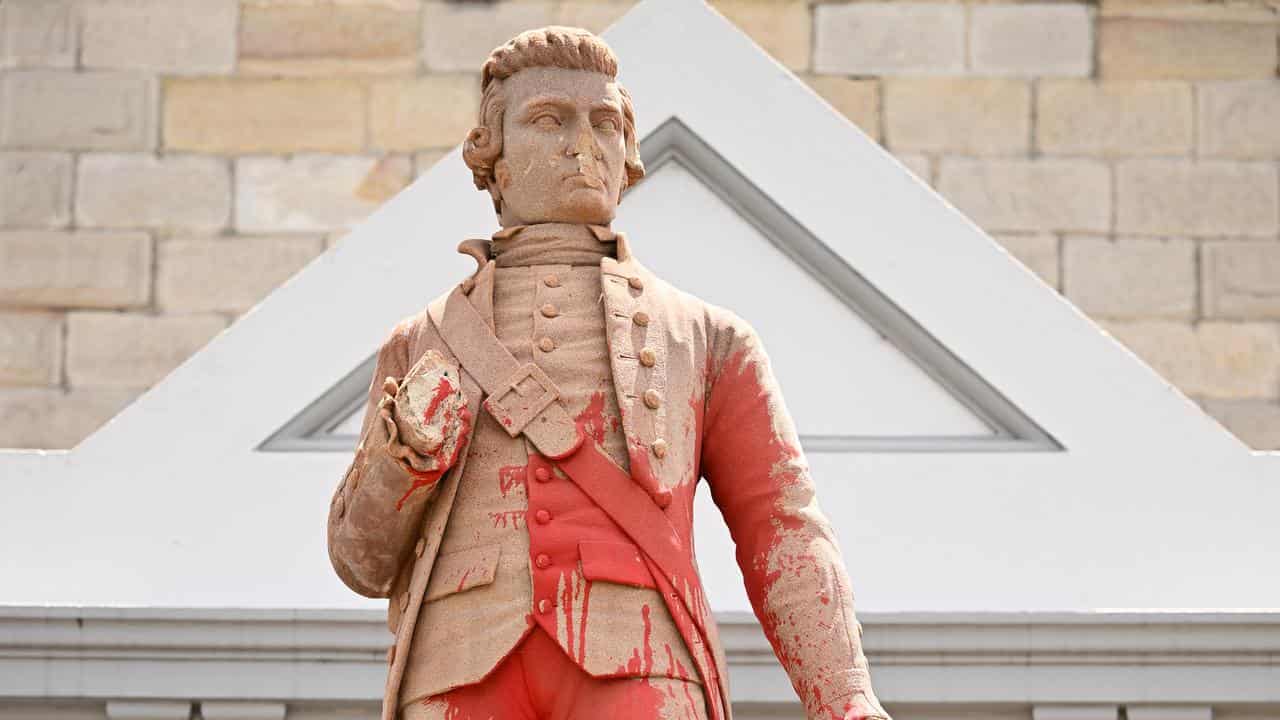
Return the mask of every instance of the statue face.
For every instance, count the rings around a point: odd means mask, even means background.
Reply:
[[[554,68],[529,68],[515,73],[504,81],[506,108],[504,115],[502,155],[495,163],[494,174],[502,200],[501,222],[503,226],[547,222],[584,223],[606,225],[613,220],[625,175],[625,142],[621,95],[614,80],[602,73]]]

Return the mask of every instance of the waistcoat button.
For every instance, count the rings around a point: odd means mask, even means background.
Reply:
[[[550,512],[544,509],[540,509],[535,513],[535,517],[538,523],[543,525],[548,524],[551,520],[551,516]]]
[[[537,608],[540,613],[545,614],[549,613],[551,610],[551,604],[549,600],[544,598],[538,601]]]
[[[666,455],[668,448],[668,443],[660,438],[654,441],[651,445],[652,451],[657,458],[662,458]]]
[[[661,404],[661,395],[657,390],[650,388],[643,393],[643,399],[646,406],[651,409],[658,409]]]
[[[561,283],[557,275],[555,274],[549,274],[544,277],[543,281],[546,286],[552,288],[559,287]]]
[[[631,288],[638,290],[643,289],[643,281],[638,277],[632,277],[628,278],[628,282]]]
[[[652,348],[647,347],[640,349],[639,358],[640,363],[645,367],[652,367],[656,362],[656,353]]]
[[[538,568],[545,569],[551,566],[551,561],[549,556],[544,553],[536,556],[535,563]]]
[[[647,326],[650,321],[649,315],[644,311],[636,311],[632,317],[635,324],[642,327]]]
[[[551,472],[546,468],[540,467],[535,469],[534,474],[536,480],[540,482],[549,482],[551,478]]]
[[[538,342],[538,347],[544,352],[550,352],[555,349],[555,342],[549,337],[543,336]]]
[[[555,317],[560,313],[554,304],[548,303],[541,306],[541,313],[544,317],[551,318]]]

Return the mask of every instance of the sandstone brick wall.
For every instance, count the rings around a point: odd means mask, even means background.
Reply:
[[[515,0],[495,2],[416,0],[6,0],[0,4],[0,446],[69,448],[161,377],[434,161],[469,130],[478,98],[476,70],[490,48],[522,29],[555,22],[601,29],[630,7],[627,0]],[[1274,0],[1236,3],[1121,0],[1077,2],[721,0],[717,7],[849,118],[1004,243],[1009,250],[1255,448],[1280,449],[1280,83],[1277,55],[1280,4]]]

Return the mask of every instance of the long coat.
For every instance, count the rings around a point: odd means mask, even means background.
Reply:
[[[630,457],[631,474],[641,485],[669,489],[672,498],[663,510],[692,555],[693,500],[699,479],[703,478],[730,531],[753,609],[810,718],[887,717],[872,690],[849,580],[830,524],[819,508],[797,435],[756,332],[737,315],[673,288],[641,265],[632,255],[626,236],[618,233],[617,257],[601,259],[603,306],[612,374]],[[328,530],[330,558],[345,584],[364,596],[390,598],[388,624],[394,635],[382,718],[393,720],[414,630],[467,453],[425,491],[409,492],[424,476],[387,451],[397,441],[377,418],[384,377],[400,379],[429,349],[456,363],[439,330],[446,296],[439,297],[422,312],[399,323],[379,351],[361,437],[355,456],[331,502]],[[730,717],[726,662],[712,622],[707,622],[709,651],[690,635],[684,638],[689,649],[715,671],[715,682],[706,684],[711,717]],[[491,260],[462,285],[472,304],[492,326],[494,265]],[[482,389],[462,368],[461,386],[471,418],[481,413]],[[693,595],[704,604],[699,587]]]

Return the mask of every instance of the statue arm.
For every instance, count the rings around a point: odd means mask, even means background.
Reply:
[[[730,531],[752,607],[804,706],[809,720],[888,718],[873,691],[861,640],[862,629],[855,616],[851,586],[831,524],[818,507],[814,486],[793,425],[757,335],[744,321],[731,314],[713,334],[703,432],[702,471]]]
[[[368,597],[386,597],[421,523],[425,510],[439,485],[438,481],[444,470],[437,458],[417,452],[402,441],[394,414],[397,388],[404,385],[412,373],[410,351],[414,321],[405,321],[396,327],[380,349],[369,390],[359,443],[352,461],[332,499],[328,520],[328,547],[332,565],[347,587]]]

